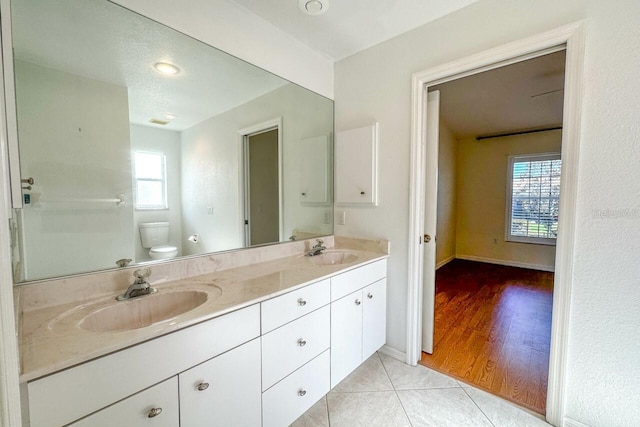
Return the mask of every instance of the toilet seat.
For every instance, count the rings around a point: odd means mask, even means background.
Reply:
[[[159,246],[155,246],[151,248],[149,252],[149,256],[154,260],[167,259],[171,259],[177,256],[178,252],[177,247],[169,245],[163,245]]]

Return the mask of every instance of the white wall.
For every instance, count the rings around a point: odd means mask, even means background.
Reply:
[[[23,228],[23,242],[25,281],[115,267],[115,261],[121,258],[133,258],[133,211],[131,201],[131,179],[127,88],[122,87],[23,62],[16,62],[16,88],[19,100],[17,104],[22,176],[34,178],[35,184],[31,192],[32,202],[19,212]],[[78,199],[114,199],[120,192],[125,194],[127,202],[121,206],[111,203],[81,202],[60,204],[59,200]],[[62,246],[66,247],[64,251],[57,250]]]
[[[410,136],[411,74],[506,43],[586,18],[584,99],[579,169],[577,220],[570,322],[567,382],[567,416],[592,426],[628,426],[640,424],[640,327],[640,292],[637,256],[640,251],[640,165],[638,106],[640,87],[637,76],[640,65],[640,28],[637,24],[640,8],[638,0],[601,1],[597,0],[483,0],[457,12],[339,62],[335,69],[336,130],[343,130],[375,121],[380,121],[380,207],[365,210],[348,209],[348,225],[336,227],[336,234],[390,239],[394,253],[389,260],[388,299],[388,345],[401,350],[405,349],[406,321],[408,220]]]
[[[134,210],[134,221],[133,238],[135,246],[135,262],[150,261],[149,250],[142,247],[138,224],[143,222],[170,221],[170,229],[169,244],[178,248],[178,257],[182,253],[181,212],[181,157],[180,134],[175,131],[131,124],[131,151],[137,150],[164,153],[166,158],[167,198],[168,209],[158,210]]]
[[[329,98],[333,98],[333,61],[296,40],[268,22],[231,1],[225,0],[115,0],[115,2],[202,41],[206,43]]]
[[[476,141],[475,138],[465,139],[458,142],[458,155],[457,228],[456,253],[459,258],[484,260],[498,262],[503,261],[518,266],[554,271],[555,261],[555,245],[530,244],[505,241],[506,206],[508,165],[508,156],[515,155],[560,152],[562,132],[558,131],[531,134]]]
[[[301,139],[332,133],[332,104],[326,99],[319,100],[316,94],[289,84],[239,107],[202,122],[181,133],[182,157],[183,234],[187,236],[194,233],[200,234],[202,238],[198,245],[184,243],[183,249],[185,254],[210,252],[242,247],[244,240],[241,221],[243,217],[241,182],[239,130],[281,117],[283,130],[284,210],[284,238],[288,237],[296,230],[327,234],[331,234],[331,224],[323,224],[323,212],[331,206],[321,207],[301,206],[299,192],[299,164],[299,144]]]
[[[444,121],[440,119],[439,128],[438,173],[437,215],[436,242],[436,268],[452,259],[456,254],[456,244],[457,232],[456,228],[457,206],[457,171],[458,143],[450,129]]]

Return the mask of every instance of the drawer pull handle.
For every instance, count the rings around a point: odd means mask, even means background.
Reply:
[[[299,298],[297,301],[298,305],[301,306],[305,306],[307,303],[307,301],[302,298]]]
[[[355,302],[355,304],[359,306],[360,304],[361,306],[361,301],[358,299],[356,299]]]
[[[302,339],[301,337],[297,342],[298,346],[303,347],[307,344],[307,341]]]
[[[152,408],[150,411],[149,409],[148,415],[147,413],[148,418],[153,418],[161,414],[162,410],[162,408],[158,407],[156,408]]]
[[[301,389],[298,391],[298,395],[302,397],[303,396],[305,396],[307,392],[305,391],[307,390]]]
[[[209,388],[209,383],[203,382],[199,384],[198,383],[197,387],[196,387],[198,391],[203,391]]]
[[[373,299],[373,294],[369,293],[368,293],[367,297],[369,298],[367,299]]]

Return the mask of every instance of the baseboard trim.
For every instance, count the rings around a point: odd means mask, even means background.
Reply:
[[[481,257],[470,255],[465,255],[457,254],[454,258],[465,260],[481,262],[492,264],[523,268],[536,270],[550,272],[554,272],[555,270],[554,266],[520,262],[514,261],[497,259]]]
[[[451,255],[453,256],[448,257],[436,264],[436,265],[435,269],[437,270],[455,259],[456,257],[456,255]]]
[[[395,359],[400,361],[404,363],[406,363],[406,353],[389,346],[385,344],[378,351],[378,352]]]
[[[591,427],[588,425],[572,419],[568,417],[565,417],[564,420],[563,427]]]

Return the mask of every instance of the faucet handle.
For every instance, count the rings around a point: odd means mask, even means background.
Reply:
[[[140,283],[144,283],[146,282],[148,277],[150,277],[151,273],[151,272],[150,268],[146,267],[148,268],[138,269],[133,272],[134,277],[135,277],[137,282]]]
[[[317,245],[319,246],[323,245],[324,241],[321,239],[316,239]]]

